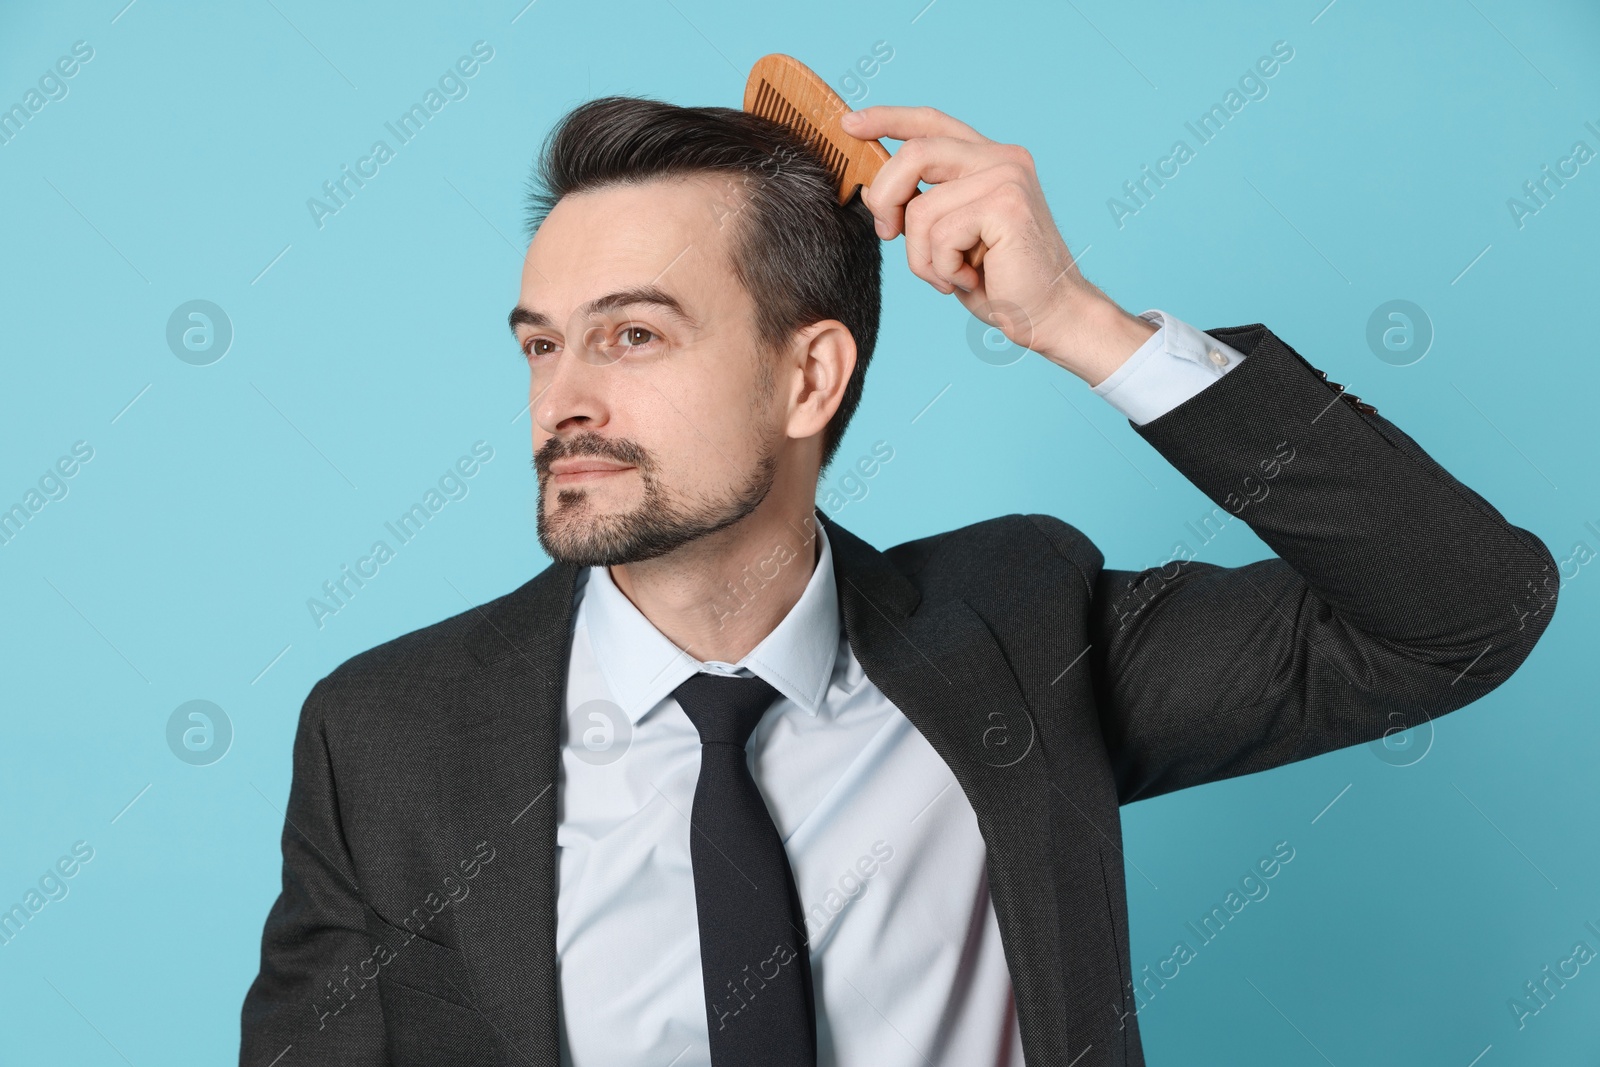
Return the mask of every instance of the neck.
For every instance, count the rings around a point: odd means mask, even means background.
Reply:
[[[788,614],[806,588],[820,556],[815,507],[808,499],[786,504],[770,493],[760,506],[737,523],[656,559],[608,567],[613,582],[657,629],[687,653],[703,662],[712,660],[733,663],[747,655]]]

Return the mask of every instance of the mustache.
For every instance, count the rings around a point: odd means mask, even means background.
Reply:
[[[549,477],[551,464],[558,460],[571,457],[600,457],[637,467],[643,474],[649,470],[650,460],[648,453],[636,443],[625,439],[609,439],[594,433],[587,433],[571,438],[552,437],[532,456],[532,464],[541,481]]]

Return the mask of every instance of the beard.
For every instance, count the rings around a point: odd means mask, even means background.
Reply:
[[[541,547],[555,561],[580,566],[624,565],[656,558],[740,521],[757,507],[771,490],[777,472],[776,452],[763,441],[740,482],[706,494],[684,495],[664,485],[649,454],[632,442],[587,434],[569,439],[551,438],[533,459],[540,489],[537,513],[537,534]],[[582,485],[556,490],[553,511],[547,507],[546,491],[550,484],[549,464],[559,459],[580,456],[602,457],[633,466],[643,486],[643,498],[633,508],[617,513],[606,512],[598,502],[604,491]]]

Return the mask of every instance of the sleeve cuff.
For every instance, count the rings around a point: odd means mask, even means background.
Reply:
[[[1158,309],[1150,309],[1139,315],[1159,328],[1110,376],[1091,389],[1137,425],[1153,421],[1215,382],[1245,358],[1241,352]]]

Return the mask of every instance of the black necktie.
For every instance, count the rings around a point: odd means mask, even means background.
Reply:
[[[762,678],[699,673],[689,678],[672,692],[702,738],[701,765],[691,814],[691,850],[712,1065],[716,1067],[816,1067],[817,1049],[814,1001],[804,920],[784,844],[747,765],[745,744],[778,692]]]

